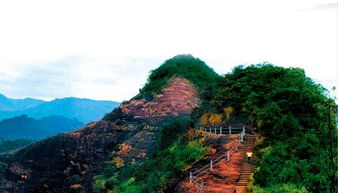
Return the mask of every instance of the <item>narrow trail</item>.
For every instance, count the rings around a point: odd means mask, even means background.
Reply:
[[[239,193],[246,193],[246,187],[249,181],[249,179],[253,172],[252,169],[252,163],[248,163],[244,158],[240,175],[237,181],[235,188]],[[247,149],[251,149],[254,147],[255,139],[256,137],[253,135],[247,135],[244,145],[245,151],[249,150]]]
[[[238,193],[245,193],[249,177],[252,173],[252,164],[248,163],[246,157],[246,152],[248,148],[253,148],[255,140],[255,135],[247,134],[244,139],[244,142],[238,146],[238,151],[234,152],[231,157],[230,161],[223,160],[211,171],[209,171],[202,175],[197,178],[203,182],[203,193],[232,193],[235,188]],[[178,186],[184,187],[185,191],[180,191],[178,192],[193,193],[197,193],[197,188],[193,184],[189,183],[189,180],[186,180]],[[230,147],[233,141],[227,144]]]

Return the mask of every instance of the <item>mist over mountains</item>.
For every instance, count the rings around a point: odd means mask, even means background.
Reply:
[[[47,102],[42,100],[30,98],[20,99],[14,99],[8,98],[0,93],[0,111],[17,111],[26,109],[34,107],[38,105]]]
[[[69,132],[82,127],[86,124],[101,119],[105,114],[110,112],[120,104],[118,102],[108,101],[99,101],[88,99],[76,98],[72,97],[57,99],[50,101],[46,101],[32,98],[18,99],[12,99],[0,94],[0,139],[11,140],[21,139],[38,140],[61,133]]]
[[[10,99],[0,93],[0,120],[11,118],[22,115],[26,115],[31,118],[40,119],[49,116],[62,116],[69,119],[76,119],[81,122],[86,124],[87,123],[101,119],[105,114],[111,111],[119,105],[119,102],[109,101],[101,101],[71,97],[52,100],[53,101],[46,101],[35,99],[30,98],[22,99]]]
[[[38,120],[31,118],[26,115],[22,115],[20,116],[0,121],[0,138],[9,140],[18,139],[25,139],[38,140],[47,137],[52,136],[59,133],[69,132],[81,127],[85,124],[75,119],[70,119],[60,116],[49,116]]]

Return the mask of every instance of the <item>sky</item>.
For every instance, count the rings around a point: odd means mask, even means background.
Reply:
[[[23,98],[30,97],[50,100],[69,96],[102,100],[124,101],[133,97],[145,83],[150,72],[168,59],[178,54],[190,54],[203,60],[219,74],[226,74],[237,65],[245,65],[269,62],[279,66],[304,68],[307,75],[330,90],[338,83],[337,54],[337,0],[238,0],[234,1],[218,0],[172,0],[168,1],[158,0],[89,1],[83,0],[35,0],[12,1],[0,1],[0,93],[12,98]]]

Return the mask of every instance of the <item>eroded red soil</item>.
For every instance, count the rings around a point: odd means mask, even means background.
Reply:
[[[167,87],[162,90],[162,94],[156,95],[152,101],[145,101],[144,99],[138,100],[133,100],[128,103],[121,106],[122,111],[127,114],[131,115],[135,118],[147,119],[156,120],[169,116],[175,116],[187,114],[190,114],[193,109],[198,106],[199,101],[198,94],[196,90],[189,81],[183,78],[176,77],[169,80]]]
[[[242,164],[245,159],[245,149],[242,144],[239,147],[238,151],[233,153],[231,157],[230,161],[223,160],[212,171],[208,171],[197,178],[203,180],[204,184],[204,193],[232,193],[235,187],[236,181],[240,174],[242,168]],[[189,182],[189,177],[184,180],[178,184],[178,192],[194,193],[197,191],[197,187],[193,184]],[[210,157],[215,158],[225,153],[221,151],[217,151]],[[230,143],[224,144],[226,147],[230,147],[236,142],[233,139]],[[232,135],[232,138],[235,138],[239,135]],[[240,192],[239,190],[236,191]]]

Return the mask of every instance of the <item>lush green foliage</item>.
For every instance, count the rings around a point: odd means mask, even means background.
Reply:
[[[109,166],[106,170],[104,174],[97,178],[94,187],[97,192],[108,192],[109,190],[113,190],[113,192],[134,193],[141,193],[160,192],[162,191],[172,184],[181,172],[189,168],[192,164],[201,159],[206,155],[207,149],[203,146],[201,136],[189,136],[187,132],[190,122],[189,120],[176,119],[164,125],[161,130],[158,143],[160,149],[152,156],[150,158],[139,164],[130,164],[118,171],[114,166]]]
[[[298,68],[286,68],[278,67],[268,64],[250,66],[245,68],[241,66],[235,68],[232,73],[225,75],[223,79],[219,81],[217,86],[212,89],[210,93],[203,98],[209,102],[205,104],[195,113],[199,115],[206,112],[221,112],[224,107],[234,107],[236,116],[246,114],[249,123],[255,125],[259,128],[258,132],[266,137],[265,143],[259,148],[268,148],[262,155],[259,170],[254,174],[255,182],[263,187],[268,186],[280,186],[277,184],[291,183],[303,185],[310,192],[331,192],[336,191],[335,181],[336,182],[335,172],[337,143],[336,138],[337,137],[334,124],[334,102],[326,96],[326,90],[321,86],[316,84],[306,76],[303,70]]]
[[[255,187],[254,191],[252,192],[257,193],[305,193],[309,192],[303,187],[300,187],[294,184],[278,184],[280,185],[275,185],[271,187],[267,187],[263,188],[259,187]]]
[[[203,90],[207,87],[215,83],[215,82],[220,76],[216,73],[201,60],[190,55],[179,55],[165,61],[161,66],[154,70],[150,74],[147,82],[144,87],[140,91],[140,96],[145,97],[143,98],[150,99],[155,94],[159,93],[165,85],[170,78],[174,76],[182,77],[187,79],[196,85],[198,89]]]
[[[188,119],[174,118],[173,119],[164,124],[161,128],[159,138],[158,144],[160,149],[164,149],[168,147],[181,136],[185,134],[189,128],[193,127],[193,125],[192,121]]]
[[[0,154],[7,153],[11,151],[17,150],[30,144],[34,142],[32,140],[24,139],[17,139],[15,140],[0,140]]]

